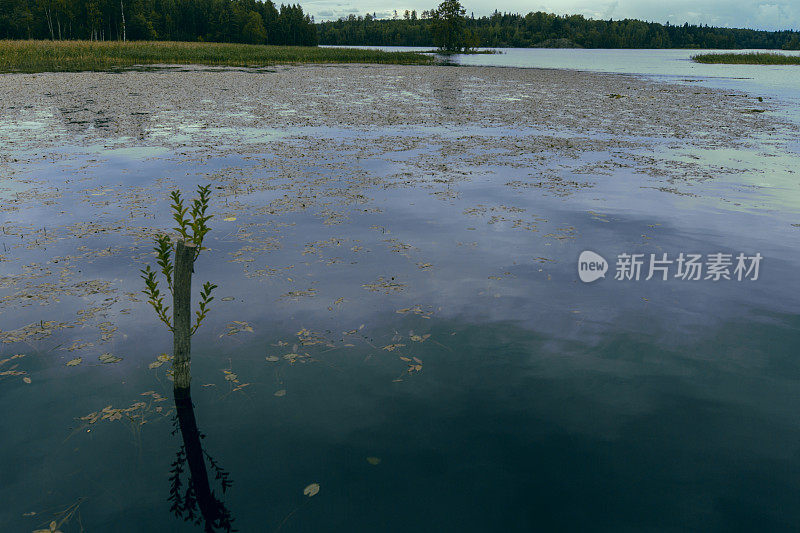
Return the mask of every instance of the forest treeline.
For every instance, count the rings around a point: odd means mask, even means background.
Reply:
[[[0,38],[10,39],[95,40],[142,40],[203,41],[287,45],[317,45],[316,26],[300,5],[282,5],[278,7],[270,0],[0,0]]]
[[[601,20],[587,19],[580,15],[561,16],[540,12],[525,15],[494,12],[490,17],[465,17],[464,26],[471,46],[492,47],[576,46],[588,48],[709,48],[800,49],[800,32],[787,30],[775,32],[757,30],[724,28],[684,24],[675,25],[627,19],[623,20]],[[392,19],[377,19],[373,15],[359,16],[352,15],[344,19],[316,24],[320,44],[339,45],[434,46],[434,40],[430,30],[430,12],[417,13],[407,11],[402,15],[397,15]]]
[[[0,39],[103,40],[142,40],[199,41],[289,45],[344,45],[441,46],[435,37],[436,11],[406,12],[391,19],[376,19],[374,15],[358,16],[315,24],[299,4],[277,6],[270,0],[0,0]],[[466,16],[459,25],[462,43],[468,47],[578,46],[588,48],[709,48],[800,49],[800,32],[787,30],[775,32],[690,25],[675,25],[633,20],[596,20],[577,15],[561,16],[539,12],[522,15],[495,12],[492,16],[476,17]]]

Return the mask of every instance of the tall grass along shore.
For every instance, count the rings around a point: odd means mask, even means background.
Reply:
[[[362,49],[256,45],[221,43],[182,42],[60,41],[27,41],[1,40],[0,45],[0,72],[26,72],[100,71],[142,65],[165,64],[191,64],[217,66],[258,67],[280,64],[320,63],[432,64],[434,60],[431,56],[412,52],[389,52]]]
[[[700,63],[737,64],[754,64],[777,65],[800,65],[800,56],[775,53],[708,53],[691,56],[693,61]]]

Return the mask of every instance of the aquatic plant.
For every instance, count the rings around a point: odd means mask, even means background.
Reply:
[[[195,313],[194,325],[191,324],[191,280],[194,262],[204,248],[203,239],[210,230],[207,223],[214,216],[206,214],[210,198],[210,186],[197,186],[198,197],[193,200],[190,206],[186,206],[180,192],[176,190],[171,193],[172,205],[172,216],[177,225],[174,229],[179,237],[174,243],[168,235],[156,235],[154,250],[160,270],[166,280],[167,289],[173,298],[173,313],[171,321],[168,313],[170,308],[165,303],[159,284],[157,273],[148,265],[140,271],[146,287],[143,291],[157,316],[173,334],[174,346],[173,360],[174,384],[176,389],[189,387],[190,337],[196,332],[209,313],[209,305],[213,299],[212,292],[217,286],[210,282],[205,282],[201,290],[199,308]]]
[[[710,64],[755,64],[778,65],[800,65],[800,56],[769,52],[759,53],[752,52],[750,53],[716,53],[698,54],[691,57],[694,62]]]
[[[281,64],[324,63],[424,64],[431,64],[436,61],[432,56],[413,52],[391,52],[346,48],[324,48],[301,46],[281,46],[199,42],[107,41],[18,41],[0,40],[0,72],[43,72],[104,71],[150,65],[197,65],[243,67],[262,67]]]

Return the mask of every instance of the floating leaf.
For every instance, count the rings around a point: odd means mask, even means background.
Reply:
[[[7,359],[0,360],[0,365],[1,365],[10,361],[14,359],[25,357],[25,354],[17,354],[12,356],[9,358],[5,358]]]
[[[287,391],[284,389],[282,389],[277,391],[273,394],[277,397],[281,397],[285,396]]]
[[[34,530],[33,533],[62,533],[61,531],[57,529],[58,527],[57,523],[55,521],[51,521],[49,525],[48,529],[42,529]]]
[[[48,529],[44,529],[34,530],[33,533],[62,533],[62,531],[55,528],[50,528]]]
[[[82,361],[82,357],[78,357],[71,360],[66,363],[66,366],[70,366],[70,367],[79,365]]]
[[[245,321],[233,321],[227,325],[225,333],[220,334],[220,338],[226,335],[234,335],[241,332],[254,332],[253,328]]]
[[[317,483],[313,483],[304,488],[303,493],[305,495],[309,497],[313,497],[314,495],[318,494],[320,489],[320,485]]]
[[[370,465],[376,466],[381,463],[381,459],[377,457],[367,457],[366,460]]]
[[[173,358],[169,355],[165,353],[161,353],[157,358],[156,361],[153,362],[148,365],[150,369],[153,369],[159,367],[166,362],[167,362]]]
[[[23,381],[27,384],[30,384],[32,382],[31,378],[26,376],[27,377],[23,377]]]
[[[234,216],[230,217],[229,217],[222,219],[227,222],[231,222],[236,221],[236,217]]]
[[[230,296],[226,297],[221,298],[221,301],[231,301],[235,300],[235,298]]]
[[[94,424],[100,419],[100,415],[97,411],[83,417],[80,417],[80,421],[81,420],[87,421],[90,424]]]
[[[309,355],[308,353],[301,354],[295,352],[284,355],[283,358],[293,364],[298,361],[305,362]]]
[[[276,362],[280,360],[280,358],[276,356],[268,356],[264,359],[269,362]]]
[[[405,346],[405,344],[403,344],[397,343],[399,344],[394,344],[388,345],[383,347],[383,349],[389,351],[393,351],[398,348],[401,347]]]
[[[123,358],[117,357],[109,353],[105,353],[101,355],[97,358],[104,364],[108,364],[117,363],[123,360],[121,359]]]

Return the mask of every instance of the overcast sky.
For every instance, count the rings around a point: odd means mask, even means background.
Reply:
[[[468,14],[473,13],[478,16],[491,14],[495,9],[507,12],[527,13],[533,11],[542,11],[560,14],[581,14],[587,17],[606,19],[633,18],[664,23],[681,24],[685,22],[727,27],[740,27],[775,30],[780,29],[800,29],[800,0],[765,0],[576,0],[544,1],[504,0],[500,2],[484,0],[461,0]],[[395,8],[401,16],[404,10],[415,10],[419,12],[436,6],[440,0],[399,0],[394,4],[388,0],[306,0],[300,2],[306,12],[314,16],[317,21],[336,19],[351,13],[362,14],[375,12],[379,17],[389,17]]]

